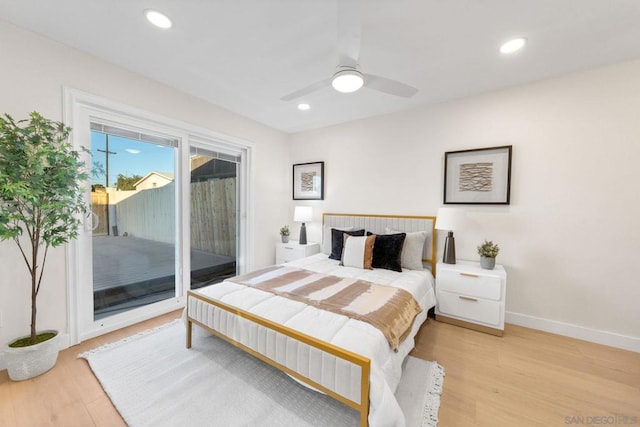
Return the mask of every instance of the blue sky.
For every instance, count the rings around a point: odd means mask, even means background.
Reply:
[[[151,171],[168,172],[174,173],[174,164],[175,148],[159,146],[154,144],[128,139],[121,137],[109,135],[109,151],[117,154],[109,154],[109,176],[110,186],[114,187],[119,173],[128,176],[137,175],[144,176]],[[106,135],[98,132],[91,132],[91,142],[92,162],[99,162],[106,173],[106,154],[97,150],[105,150],[106,142]],[[105,184],[105,173],[92,178],[92,184]]]

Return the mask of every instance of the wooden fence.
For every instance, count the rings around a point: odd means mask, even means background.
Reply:
[[[98,218],[92,218],[94,225],[97,220],[99,225],[93,231],[93,236],[103,236],[108,235],[109,227],[109,195],[105,192],[91,192],[91,210]]]
[[[225,178],[191,183],[191,248],[215,254],[236,257],[236,178]],[[162,187],[143,190],[116,204],[116,222],[120,237],[126,233],[132,236],[168,243],[175,243],[175,185],[173,182]]]
[[[191,248],[201,250],[212,253],[234,257],[236,256],[236,178],[225,178],[191,183]]]

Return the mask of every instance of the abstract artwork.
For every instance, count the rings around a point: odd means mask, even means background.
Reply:
[[[460,167],[459,191],[492,191],[493,163],[489,162],[479,162],[477,163],[469,163],[461,164]]]
[[[302,172],[301,175],[301,191],[303,192],[307,192],[314,191],[314,181],[318,175],[317,172],[313,171],[311,172]]]
[[[446,152],[444,170],[444,204],[510,204],[510,187],[512,146],[501,146],[488,148]]]
[[[324,162],[312,162],[314,163],[293,164],[293,200],[323,200],[324,178]]]

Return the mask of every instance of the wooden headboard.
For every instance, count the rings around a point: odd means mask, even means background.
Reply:
[[[358,228],[362,228],[376,234],[383,234],[386,227],[403,232],[408,232],[427,231],[428,235],[424,247],[422,261],[428,265],[431,272],[435,277],[436,255],[435,222],[436,216],[412,216],[390,215],[360,214],[328,213],[323,213],[323,232],[332,227],[343,227],[352,226]],[[323,240],[331,237],[322,235]]]

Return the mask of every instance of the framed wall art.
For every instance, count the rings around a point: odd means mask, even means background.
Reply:
[[[510,204],[510,189],[512,146],[505,146],[447,152],[445,154],[444,179],[444,204]]]
[[[324,162],[312,162],[314,163],[293,164],[293,200],[323,200],[324,196]]]

